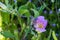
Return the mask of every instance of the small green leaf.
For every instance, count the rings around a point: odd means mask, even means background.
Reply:
[[[20,15],[21,14],[25,13],[26,9],[27,9],[25,5],[21,5],[23,6],[20,6],[18,12],[19,10]]]
[[[25,16],[30,17],[30,14],[28,10],[26,9],[21,9],[20,12],[21,15],[25,14]]]
[[[5,0],[5,4],[8,5],[8,0]]]
[[[24,5],[23,5],[19,7],[19,11],[22,9],[26,9],[28,8]]]
[[[15,40],[19,40],[18,34],[18,30],[14,30]]]
[[[25,5],[19,7],[19,12],[21,15],[25,13],[26,11],[27,13],[27,9]]]
[[[34,12],[34,16],[35,18],[39,16],[39,12],[37,10],[33,9],[30,9]]]
[[[36,8],[35,4],[31,3],[32,2],[27,2],[26,5],[29,9],[30,8],[36,9]]]
[[[11,32],[7,31],[4,31],[0,33],[7,38],[14,38],[15,37]]]
[[[30,14],[28,10],[27,10],[25,14],[25,16],[30,17]]]
[[[27,6],[22,6],[19,8],[19,12],[22,16],[24,13],[25,16],[30,17],[30,14],[27,8],[25,7]]]
[[[42,12],[46,6],[45,2],[40,8],[39,11],[41,14]]]
[[[56,36],[55,31],[52,31],[52,35],[54,40],[58,40]]]

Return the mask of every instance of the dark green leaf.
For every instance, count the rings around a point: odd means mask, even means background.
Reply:
[[[39,11],[39,13],[43,13],[42,12],[46,6],[45,2],[40,8]]]
[[[11,32],[7,31],[3,31],[1,34],[7,38],[14,38],[14,36]]]

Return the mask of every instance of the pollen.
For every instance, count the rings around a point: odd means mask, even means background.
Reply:
[[[41,24],[38,24],[39,28],[43,28],[43,24],[39,23]]]

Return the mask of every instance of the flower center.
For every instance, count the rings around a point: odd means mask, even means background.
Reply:
[[[39,28],[43,28],[43,24],[39,23],[41,24],[38,24]]]

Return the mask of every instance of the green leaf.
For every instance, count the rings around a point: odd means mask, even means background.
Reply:
[[[8,23],[10,22],[10,14],[5,12],[2,12],[2,18],[3,22]]]
[[[56,36],[55,31],[52,31],[52,35],[54,40],[58,40]]]
[[[39,11],[39,13],[43,13],[42,12],[46,6],[45,2],[40,8]]]
[[[31,30],[31,34],[34,35],[35,35],[35,32]]]
[[[22,16],[24,13],[25,16],[30,17],[30,14],[27,8],[25,7],[27,6],[22,6],[19,8],[19,12]]]
[[[25,12],[25,16],[30,17],[30,14],[28,10]]]
[[[26,6],[29,8],[33,8],[36,9],[36,6],[32,3],[31,2],[27,2]]]
[[[8,5],[8,0],[5,0],[5,4]]]
[[[28,10],[26,9],[21,9],[20,12],[21,15],[25,14],[25,16],[30,17],[30,14]]]
[[[7,38],[14,38],[15,37],[11,32],[7,31],[4,31],[0,33]]]
[[[19,40],[18,31],[19,30],[14,30],[15,40]]]
[[[37,10],[33,9],[30,9],[34,12],[34,16],[35,18],[39,16],[39,12]]]
[[[28,8],[24,5],[23,5],[19,7],[19,11],[22,9],[26,9]]]
[[[29,10],[25,9],[20,9],[20,14],[23,14],[27,12]]]
[[[0,7],[5,10],[7,9],[7,6],[1,2],[0,3]]]
[[[26,6],[24,5],[22,6],[20,6],[18,12],[19,10],[19,12],[21,15],[25,13],[27,10]]]

